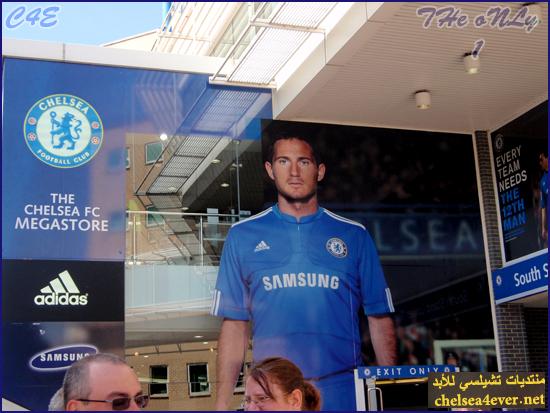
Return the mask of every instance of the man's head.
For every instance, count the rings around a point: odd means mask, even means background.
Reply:
[[[63,388],[61,386],[54,394],[50,400],[48,407],[48,411],[65,411],[64,404]]]
[[[316,196],[317,192],[317,182],[321,181],[325,174],[325,165],[319,161],[319,156],[315,149],[313,144],[307,139],[299,136],[288,136],[284,135],[276,138],[270,147],[268,153],[268,159],[265,163],[265,167],[269,176],[274,182],[280,197],[282,197],[289,203],[299,202],[303,203],[307,202]]]
[[[117,355],[99,353],[84,358],[74,363],[65,374],[63,386],[65,409],[76,411],[119,410],[137,410],[147,405],[148,397],[142,395],[141,386],[134,371]]]
[[[548,171],[548,152],[546,151],[541,151],[539,154],[539,164],[544,171]]]

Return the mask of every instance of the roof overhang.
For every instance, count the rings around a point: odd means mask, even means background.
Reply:
[[[517,14],[524,3],[493,3],[487,2],[446,4],[431,3],[387,2],[374,9],[368,3],[355,3],[326,38],[285,83],[273,93],[274,118],[286,120],[464,133],[471,133],[475,130],[494,130],[540,103],[548,99],[548,40],[547,5],[543,3],[542,23],[530,31],[513,27],[502,29],[489,24],[479,28],[475,27],[474,18],[495,7],[509,7],[511,18]],[[469,23],[461,28],[437,28],[434,21],[429,28],[422,27],[426,16],[417,14],[417,9],[430,5],[434,7],[453,7],[469,17]],[[479,39],[484,39],[484,46],[479,55],[481,71],[474,75],[467,74],[462,60],[465,53],[471,52]],[[430,90],[433,104],[429,110],[417,110],[413,94],[419,90]]]

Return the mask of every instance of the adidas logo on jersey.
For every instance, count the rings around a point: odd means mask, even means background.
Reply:
[[[265,250],[269,250],[270,248],[270,247],[266,242],[262,240],[256,247],[255,246],[254,252],[257,252]]]
[[[80,291],[67,270],[66,270],[61,273],[45,287],[40,290],[40,294],[36,295],[34,299],[34,303],[39,306],[46,305],[59,305],[84,306],[88,304],[88,294],[80,294]]]

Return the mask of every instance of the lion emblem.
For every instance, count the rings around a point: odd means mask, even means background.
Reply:
[[[76,142],[80,137],[81,127],[82,123],[80,120],[76,119],[74,115],[68,112],[65,113],[60,121],[56,119],[57,114],[54,110],[50,114],[52,131],[50,131],[52,148],[63,148],[66,142],[68,145],[66,149],[74,150]],[[58,144],[54,145],[54,138],[58,135],[60,135],[58,139]]]

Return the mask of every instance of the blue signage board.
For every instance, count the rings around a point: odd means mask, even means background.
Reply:
[[[124,351],[120,343],[124,343],[124,321],[108,322],[4,322],[2,324],[3,367],[2,372],[2,389],[3,397],[29,410],[46,411],[51,398],[61,385],[66,371],[72,363],[87,355],[99,352],[113,353],[123,357]]]
[[[4,66],[2,161],[2,186],[3,192],[2,217],[3,259],[123,260],[125,251],[125,136],[120,128],[120,108],[129,105],[131,101],[128,96],[111,88],[116,77],[110,78],[113,68],[98,70],[92,66],[6,59]]]
[[[457,367],[453,365],[402,365],[400,366],[362,366],[357,368],[358,372],[358,377],[361,379],[369,379],[376,378],[377,380],[386,379],[394,379],[419,378],[428,377],[429,373],[436,372],[452,372],[457,371]]]
[[[498,304],[514,300],[548,290],[548,250],[546,249],[517,261],[497,270],[493,271],[492,278],[495,302]]]
[[[271,91],[267,89],[226,87],[208,84],[208,75],[176,73],[148,70],[6,58],[4,62],[3,94],[2,179],[3,196],[2,211],[2,258],[7,259],[33,259],[123,261],[125,252],[125,172],[126,137],[133,134],[201,135],[214,138],[259,139],[261,135],[260,118],[271,118]]]
[[[179,73],[107,66],[6,58],[3,62],[2,198],[3,332],[3,397],[29,409],[45,410],[52,395],[60,386],[66,369],[80,357],[97,352],[124,354],[124,264],[126,244],[126,142],[136,134],[155,135],[198,135],[202,137],[242,139],[259,139],[261,135],[261,118],[271,118],[271,91],[267,89],[216,86],[208,84],[208,75]]]

